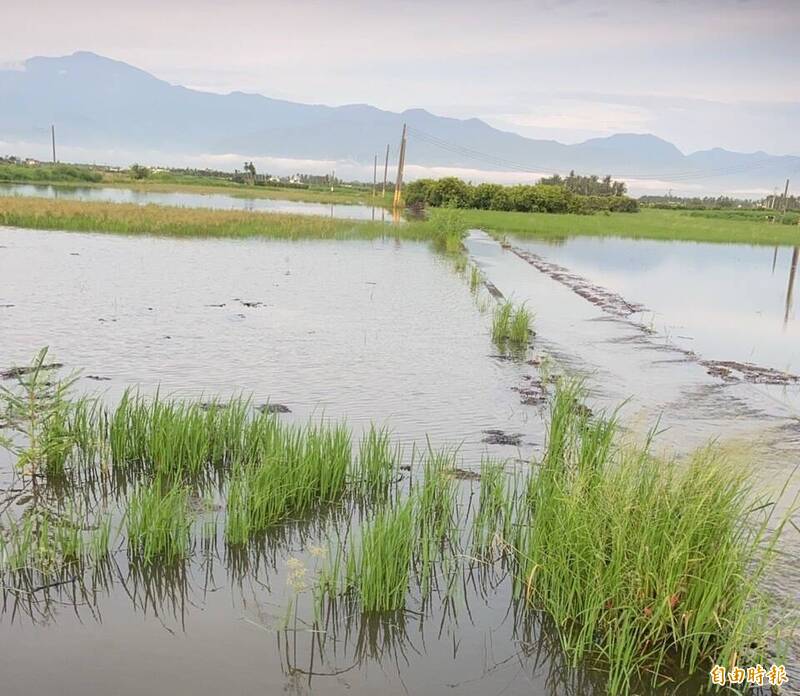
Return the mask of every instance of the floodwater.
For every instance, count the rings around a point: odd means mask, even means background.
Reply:
[[[490,318],[452,267],[423,244],[384,239],[367,241],[181,240],[0,229],[0,369],[26,363],[43,344],[67,370],[82,370],[78,388],[116,398],[127,385],[190,397],[252,393],[256,403],[278,402],[292,409],[285,417],[301,422],[313,417],[345,418],[358,433],[371,421],[388,424],[404,446],[458,446],[463,468],[477,468],[484,453],[505,457],[516,467],[543,443],[545,428],[541,406],[522,404],[518,390],[533,371],[527,364],[499,357],[489,338]],[[324,542],[325,530],[296,528],[245,572],[222,551],[201,552],[176,575],[138,574],[120,553],[110,578],[83,591],[70,584],[47,591],[50,603],[8,602],[0,608],[2,694],[57,692],[68,695],[163,693],[219,694],[346,693],[589,696],[603,692],[602,675],[589,667],[568,668],[549,627],[521,623],[510,610],[510,583],[466,573],[453,604],[440,597],[422,611],[376,620],[347,608],[323,620],[323,632],[311,632],[308,595],[300,599],[300,619],[286,631],[286,608],[293,595],[286,581],[286,559],[297,555],[313,570],[312,545]],[[466,241],[472,259],[503,294],[528,303],[536,315],[535,354],[552,358],[560,368],[586,375],[592,408],[612,407],[627,399],[621,414],[631,436],[641,435],[660,418],[659,447],[682,452],[716,437],[757,443],[765,482],[783,478],[800,459],[800,426],[794,407],[797,388],[723,381],[672,344],[669,336],[641,331],[637,321],[610,314],[479,232]],[[797,597],[800,579],[789,560],[772,584],[787,597]],[[521,434],[521,447],[489,445],[482,441],[488,428]],[[614,290],[671,317],[668,307],[617,286]],[[657,692],[690,695],[699,691],[695,683]],[[465,501],[477,484],[464,481]]]
[[[798,261],[799,235],[797,248],[672,242],[610,238],[575,237],[558,242],[547,242],[513,239],[513,246],[531,251],[576,273],[592,282],[643,305],[644,309],[631,318],[649,325],[677,346],[697,353],[704,357],[754,363],[778,370],[800,373],[800,296]]]
[[[800,383],[781,385],[752,383],[744,379],[725,380],[710,372],[703,360],[762,360],[781,369],[793,366],[800,373],[800,334],[790,306],[789,321],[784,323],[785,306],[778,290],[785,292],[792,261],[785,248],[779,250],[774,277],[772,273],[772,249],[665,243],[618,239],[600,240],[577,238],[553,245],[512,239],[509,250],[478,230],[467,239],[468,250],[489,281],[503,294],[527,305],[535,313],[536,349],[542,355],[553,357],[561,369],[584,376],[590,392],[588,404],[597,411],[619,409],[620,419],[630,438],[641,443],[657,427],[653,448],[662,456],[684,455],[715,440],[734,458],[751,464],[758,486],[775,498],[785,484],[788,490],[778,500],[776,520],[787,510],[800,492]],[[765,586],[791,602],[800,603],[800,533],[791,527],[782,535],[777,566]],[[619,294],[630,306],[644,303],[657,320],[643,322],[644,311],[627,315],[612,304],[610,311],[586,299],[599,294],[573,282],[576,274]],[[519,254],[529,252],[569,270],[570,278],[539,271]],[[789,655],[795,673],[800,667],[800,646],[795,643]],[[716,341],[713,328],[707,331],[702,318],[726,334],[726,341]],[[686,318],[680,316],[679,302],[686,302]],[[716,251],[716,263],[701,260]],[[732,268],[725,271],[721,260],[727,258]],[[788,693],[800,693],[795,682]],[[625,260],[615,261],[613,249]],[[655,268],[652,279],[645,269]],[[701,277],[692,277],[692,266]],[[673,278],[665,277],[671,267]]]
[[[239,196],[222,193],[202,193],[142,191],[128,188],[37,185],[31,184],[0,184],[0,196],[19,196],[78,201],[88,201],[145,205],[152,204],[177,207],[186,207],[268,213],[281,213],[307,215],[345,219],[382,221],[388,217],[385,208],[352,204],[332,204]]]

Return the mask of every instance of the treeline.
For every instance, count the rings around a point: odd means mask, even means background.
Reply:
[[[572,171],[566,178],[556,174],[550,177],[543,178],[537,183],[548,185],[562,186],[572,193],[589,196],[624,196],[627,191],[626,183],[619,181],[614,181],[609,174],[601,179],[597,175],[581,176]]]
[[[666,195],[646,195],[640,197],[639,201],[642,206],[660,208],[689,209],[699,210],[712,209],[752,209],[760,206],[754,200],[732,198],[727,196],[685,197]]]
[[[624,195],[586,195],[575,193],[562,184],[543,183],[509,186],[487,183],[475,185],[463,181],[455,177],[447,177],[438,180],[422,179],[411,182],[405,188],[404,195],[407,206],[421,206],[467,208],[504,211],[590,214],[601,211],[620,212],[638,212],[638,201]]]

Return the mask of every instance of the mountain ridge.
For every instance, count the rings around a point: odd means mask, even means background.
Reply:
[[[700,180],[724,182],[738,187],[757,183],[771,187],[800,168],[800,156],[742,153],[714,147],[685,154],[673,144],[653,134],[620,133],[567,145],[554,140],[534,139],[493,127],[478,118],[461,119],[439,116],[419,107],[393,112],[364,103],[335,106],[299,103],[236,90],[221,95],[170,83],[130,64],[81,50],[66,57],[35,56],[24,61],[22,70],[0,70],[0,141],[26,141],[31,132],[57,122],[60,141],[88,148],[125,148],[177,154],[240,154],[244,157],[265,157],[356,162],[366,166],[389,142],[394,151],[404,121],[410,126],[409,163],[426,167],[447,167],[525,173],[542,173],[575,171],[635,178],[677,177],[678,181]]]

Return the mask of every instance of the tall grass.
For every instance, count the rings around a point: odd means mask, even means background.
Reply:
[[[88,232],[176,237],[216,237],[235,238],[264,237],[282,239],[372,239],[386,236],[419,241],[431,240],[440,233],[433,229],[435,223],[424,221],[408,221],[394,226],[378,222],[349,220],[318,216],[219,210],[152,205],[56,200],[23,197],[19,196],[0,197],[0,224],[25,228]]]
[[[609,669],[609,692],[626,693],[635,677],[650,673],[655,684],[667,659],[674,658],[689,672],[708,667],[712,660],[725,664],[763,661],[768,629],[758,600],[758,585],[776,537],[766,535],[766,504],[754,495],[749,476],[708,448],[697,452],[689,462],[664,462],[651,457],[647,451],[617,446],[615,419],[592,419],[578,406],[582,391],[575,383],[558,388],[551,410],[548,445],[538,473],[529,479],[514,540],[518,565],[517,592],[530,606],[546,611],[556,622],[564,648],[576,663],[589,652],[602,654]]]

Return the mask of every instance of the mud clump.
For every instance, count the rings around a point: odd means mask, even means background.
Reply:
[[[703,360],[699,363],[705,367],[708,373],[727,382],[747,382],[757,384],[784,386],[800,383],[800,376],[787,372],[752,364],[733,361]]]
[[[521,446],[522,442],[521,443],[522,434],[518,433],[507,433],[499,429],[489,429],[481,431],[487,436],[483,438],[482,442],[489,444],[496,445]]]
[[[546,275],[569,288],[574,292],[599,308],[613,315],[624,318],[647,310],[643,305],[625,300],[622,296],[607,289],[593,284],[586,279],[557,264],[548,261],[537,254],[512,247],[510,251]]]
[[[36,368],[28,366],[16,366],[0,372],[0,378],[5,379],[12,379],[21,377],[34,372]],[[63,363],[50,363],[41,365],[40,370],[53,370],[63,368]]]
[[[257,407],[257,410],[263,413],[291,413],[291,409],[287,406],[283,404],[279,403],[267,403]]]
[[[479,472],[474,471],[466,469],[455,467],[450,472],[451,477],[458,480],[480,480],[481,477]]]

